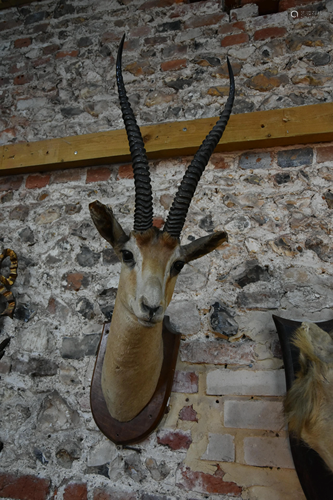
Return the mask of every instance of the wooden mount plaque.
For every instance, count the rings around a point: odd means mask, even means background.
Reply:
[[[90,395],[91,408],[94,419],[101,432],[109,439],[115,443],[121,445],[126,445],[140,442],[146,438],[157,426],[163,417],[165,413],[171,392],[179,347],[180,341],[180,334],[172,329],[168,315],[163,320],[163,329],[162,334],[163,338],[164,352],[163,362],[160,377],[154,395],[150,401],[135,418],[128,422],[121,422],[113,418],[108,411],[101,386],[101,375],[108,335],[111,323],[105,323],[98,350],[92,381]]]

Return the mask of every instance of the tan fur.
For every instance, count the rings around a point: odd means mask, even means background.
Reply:
[[[143,258],[141,280],[149,287],[152,282],[156,288],[161,287],[161,298],[162,314],[157,322],[148,327],[140,324],[134,311],[129,305],[140,297],[136,296],[138,290],[137,275],[134,270],[130,271],[123,265],[110,330],[102,372],[102,389],[110,414],[119,421],[128,421],[134,418],[146,405],[150,400],[155,390],[159,377],[163,360],[162,323],[165,310],[171,299],[177,277],[165,279],[165,275],[170,266],[170,258],[179,245],[173,238],[173,243],[166,246],[163,237],[159,238],[153,230],[149,235],[132,235]],[[143,293],[146,291],[143,285]]]
[[[300,328],[296,331],[293,342],[300,351],[300,369],[294,382],[285,399],[284,406],[287,417],[289,429],[297,438],[301,438],[323,458],[329,468],[333,471],[333,335],[325,332],[316,325],[311,323],[303,323]]]

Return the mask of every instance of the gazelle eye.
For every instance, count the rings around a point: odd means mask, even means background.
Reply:
[[[132,252],[127,250],[122,250],[122,252],[123,262],[127,264],[133,264],[134,262],[134,257]]]
[[[171,272],[175,275],[179,273],[181,271],[185,264],[185,262],[181,261],[175,261],[172,266]]]

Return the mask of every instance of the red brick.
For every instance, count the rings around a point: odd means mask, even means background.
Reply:
[[[45,65],[49,63],[51,59],[50,57],[46,57],[42,58],[39,58],[32,61],[32,64],[34,68],[40,67]]]
[[[179,416],[180,420],[187,421],[193,421],[198,422],[197,416],[197,412],[193,409],[193,405],[189,405],[191,406],[186,406],[181,409],[179,413]]]
[[[325,146],[321,147],[317,147],[317,163],[322,163],[328,161],[332,161],[333,157],[333,146]]]
[[[144,10],[152,8],[162,8],[171,6],[178,3],[183,3],[184,0],[148,0],[142,4],[139,8],[140,10]]]
[[[23,85],[31,82],[33,78],[31,75],[28,75],[23,74],[16,76],[14,79],[14,85]]]
[[[245,22],[243,21],[238,21],[236,22],[224,24],[219,28],[218,33],[221,34],[225,34],[234,33],[238,31],[245,31],[246,27]]]
[[[84,288],[88,286],[89,282],[87,275],[83,273],[75,272],[77,273],[70,273],[66,276],[67,284],[66,289],[68,290],[72,290],[79,291],[82,285]]]
[[[234,498],[235,497],[241,498],[242,488],[233,482],[227,482],[223,480],[225,474],[218,465],[218,468],[214,475],[201,472],[194,472],[188,467],[180,469],[181,473],[181,478],[177,485],[179,487],[186,490],[194,491],[199,493],[229,494]]]
[[[248,342],[237,346],[233,344],[225,343],[216,340],[207,342],[203,342],[199,340],[195,341],[187,342],[182,343],[180,351],[182,361],[201,364],[241,364],[241,365],[253,363],[255,358],[254,353],[254,343]]]
[[[20,72],[26,71],[28,66],[27,64],[22,65],[19,67],[18,68],[18,63],[14,63],[9,69],[8,72],[12,74]]]
[[[175,374],[172,389],[173,392],[188,393],[198,393],[198,375],[194,372],[188,372],[175,370]]]
[[[137,500],[137,497],[135,493],[128,493],[124,492],[116,491],[112,488],[106,488],[108,489],[102,488],[98,488],[94,490],[94,493],[93,500]]]
[[[159,217],[154,217],[153,220],[153,226],[159,228],[157,229],[161,229],[164,225],[165,222],[163,218]]]
[[[44,55],[48,55],[52,54],[56,52],[60,49],[60,46],[57,44],[52,44],[43,48],[43,53]]]
[[[79,53],[79,51],[77,50],[73,50],[71,51],[60,51],[56,53],[56,59],[68,57],[77,57]]]
[[[21,186],[23,181],[23,176],[7,176],[5,177],[0,177],[0,191],[18,190]]]
[[[29,175],[26,180],[26,188],[29,189],[35,189],[42,188],[48,185],[49,184],[51,175],[49,174],[35,174],[33,175]]]
[[[224,18],[224,14],[223,13],[219,14],[217,13],[213,13],[215,14],[211,14],[203,16],[193,16],[190,20],[186,21],[184,25],[184,29],[196,28],[197,27],[208,26],[217,24]]]
[[[22,22],[20,21],[5,21],[0,23],[0,32],[3,31],[10,29],[16,28],[22,25]]]
[[[31,45],[31,39],[27,37],[28,38],[24,38],[15,40],[14,45],[15,48],[19,48],[26,47],[30,45]]]
[[[19,500],[46,500],[49,492],[50,484],[50,479],[44,479],[31,475],[27,475],[17,476],[12,474],[0,473],[0,497],[3,498]]]
[[[105,167],[99,167],[97,168],[89,168],[87,171],[86,183],[102,181],[105,181],[109,179],[111,174],[111,170],[109,168]]]
[[[63,497],[63,500],[87,500],[87,485],[82,483],[80,484],[76,483],[73,483],[68,485],[65,489]]]
[[[52,175],[52,183],[65,183],[75,181],[80,181],[82,176],[82,170],[78,169],[72,170],[74,169],[69,169],[71,170],[66,170],[54,172]]]
[[[122,165],[120,166],[118,171],[117,180],[124,179],[132,179],[134,178],[133,169],[131,164],[126,164],[128,165]]]
[[[151,37],[145,38],[144,42],[146,45],[150,45],[152,46],[165,44],[168,40],[168,38],[167,37],[159,36],[154,36],[156,37]]]
[[[254,33],[254,40],[265,40],[270,38],[274,38],[283,37],[287,32],[286,28],[282,27],[271,27],[267,28],[264,28],[259,30]]]
[[[167,446],[173,450],[185,450],[189,448],[192,442],[192,439],[189,431],[175,430],[164,430],[159,432],[157,436],[157,440],[158,444]]]
[[[118,42],[121,40],[122,36],[123,35],[112,32],[107,32],[103,34],[101,40],[102,44],[105,44],[111,42]]]
[[[162,71],[173,71],[185,68],[187,65],[187,60],[185,59],[177,59],[179,60],[168,61],[161,64],[161,67]]]
[[[148,36],[151,32],[151,27],[147,25],[143,26],[141,26],[139,27],[133,28],[130,34],[130,37],[139,37]]]
[[[223,38],[221,42],[221,46],[224,47],[236,45],[246,43],[250,40],[248,34],[244,33],[240,33],[240,34],[229,35]]]
[[[215,169],[220,169],[224,170],[230,168],[231,166],[231,164],[227,163],[223,156],[217,154],[212,156],[210,161],[214,166]]]

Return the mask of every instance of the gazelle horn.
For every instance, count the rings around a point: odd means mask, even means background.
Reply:
[[[228,57],[227,61],[230,83],[230,89],[227,102],[220,118],[203,142],[186,171],[181,183],[176,194],[163,230],[175,238],[179,238],[184,225],[188,210],[199,180],[208,162],[210,157],[222,136],[231,113],[235,94],[235,88],[233,72]]]
[[[136,121],[134,114],[129,102],[126,92],[122,75],[122,69],[121,64],[122,54],[125,37],[124,35],[119,46],[116,67],[116,76],[120,103],[130,148],[134,175],[135,193],[134,232],[144,232],[151,228],[153,224],[153,215],[152,192],[148,161],[141,133]]]

